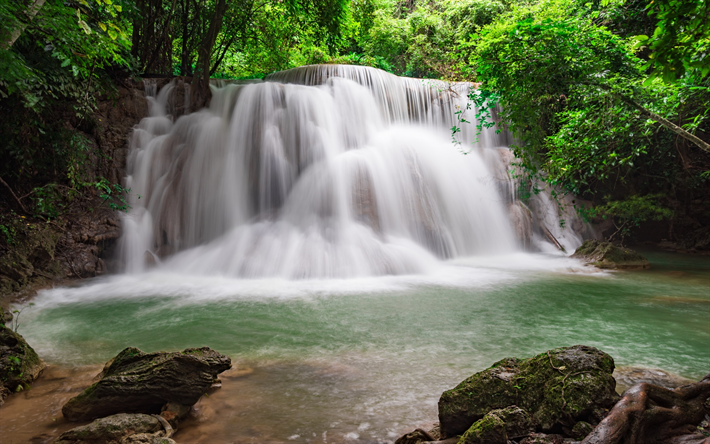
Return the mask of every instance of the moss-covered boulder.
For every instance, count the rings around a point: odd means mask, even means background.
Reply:
[[[630,249],[616,246],[609,242],[603,242],[596,240],[586,240],[575,252],[571,257],[583,260],[588,264],[603,269],[637,269],[650,268],[650,264],[648,260],[638,253]]]
[[[2,405],[4,400],[7,395],[27,388],[41,373],[45,367],[44,363],[27,343],[22,336],[3,325],[0,328],[0,405]]]
[[[535,426],[534,419],[524,410],[516,406],[511,406],[504,409],[498,409],[490,411],[481,419],[475,422],[459,439],[458,444],[507,444],[510,439],[520,437],[529,434],[535,430]]]
[[[593,347],[579,345],[551,350],[529,359],[505,358],[488,369],[473,375],[451,390],[444,392],[439,401],[439,416],[442,438],[452,437],[463,433],[492,410],[505,408],[514,405],[521,407],[532,415],[540,430],[549,431],[563,427],[572,427],[581,420],[594,424],[598,423],[606,412],[618,400],[613,376],[614,362],[612,357]]]
[[[156,417],[145,414],[126,414],[122,413],[98,419],[87,425],[75,428],[61,434],[54,444],[124,444],[133,435],[139,434],[138,438],[147,437],[151,442],[160,438],[165,429]]]
[[[63,406],[62,411],[65,418],[71,421],[82,421],[117,413],[160,413],[162,407],[169,402],[189,406],[194,405],[212,386],[217,380],[217,375],[231,367],[231,359],[207,347],[194,349],[187,349],[181,352],[167,352],[145,353],[136,348],[127,348],[106,364],[103,370],[98,376],[99,380],[77,396],[71,399]]]

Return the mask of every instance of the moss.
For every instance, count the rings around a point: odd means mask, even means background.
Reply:
[[[26,342],[23,337],[5,326],[0,326],[0,384],[4,386],[9,392],[16,392],[30,387],[30,383],[37,378],[44,368],[44,364],[37,354]],[[0,390],[1,393],[6,391]]]
[[[629,268],[648,268],[650,265],[646,258],[634,251],[626,248],[616,246],[608,242],[602,242],[595,240],[586,240],[575,252],[571,257],[581,259],[590,264],[602,269]]]
[[[605,409],[610,407],[617,399],[614,380],[611,375],[614,368],[613,358],[594,348],[582,346],[555,349],[526,360],[508,359],[497,362],[490,368],[469,377],[452,390],[443,393],[439,403],[439,416],[443,434],[448,437],[461,433],[492,410],[517,405],[530,412],[543,431],[551,430],[557,425],[573,426],[577,420],[599,420]]]
[[[487,415],[475,422],[459,439],[458,444],[492,444],[496,443],[507,444],[507,435],[505,429],[505,424],[501,419],[494,415]]]

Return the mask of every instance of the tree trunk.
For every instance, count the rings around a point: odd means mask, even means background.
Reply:
[[[188,0],[182,0],[182,41],[181,64],[181,75],[186,76],[190,74],[190,65],[188,55],[188,29],[189,11],[189,7]]]
[[[218,0],[210,27],[201,44],[198,53],[198,60],[193,78],[191,89],[191,93],[190,110],[197,110],[208,105],[211,98],[211,93],[209,85],[210,71],[210,61],[212,50],[222,26],[223,17],[226,10],[226,0]]]
[[[670,442],[674,437],[693,434],[706,413],[704,404],[710,395],[710,373],[699,382],[671,390],[645,383],[639,384],[626,391],[621,399],[612,409],[606,418],[599,423],[592,433],[585,438],[582,444],[657,444]]]
[[[16,28],[12,29],[6,39],[0,43],[0,49],[9,50],[24,30],[25,28],[32,20],[43,6],[46,0],[34,0],[24,13],[24,18]]]

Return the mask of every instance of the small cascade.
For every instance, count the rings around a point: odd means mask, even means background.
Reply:
[[[132,135],[126,187],[131,189],[131,212],[125,216],[122,250],[127,272],[141,272],[152,266],[188,273],[239,277],[332,278],[425,273],[447,258],[504,253],[529,246],[529,238],[520,237],[513,207],[519,208],[508,172],[511,158],[506,135],[485,129],[475,144],[461,148],[450,141],[457,110],[465,110],[469,85],[401,78],[372,68],[335,65],[315,65],[272,74],[262,82],[214,82],[211,107],[174,119],[175,112],[187,109],[190,86],[173,82],[156,91],[153,84],[145,82],[151,115],[141,121]],[[462,126],[462,140],[476,140],[475,125]],[[465,119],[473,121],[473,111],[468,111]],[[178,88],[185,95],[173,96]]]

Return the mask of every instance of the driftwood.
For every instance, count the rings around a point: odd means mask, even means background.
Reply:
[[[697,433],[697,427],[706,415],[706,401],[710,396],[710,373],[699,382],[671,390],[647,383],[638,384],[625,392],[620,400],[594,430],[591,434],[585,438],[582,444],[654,444],[669,443],[675,437]],[[710,440],[699,438],[703,443]]]

